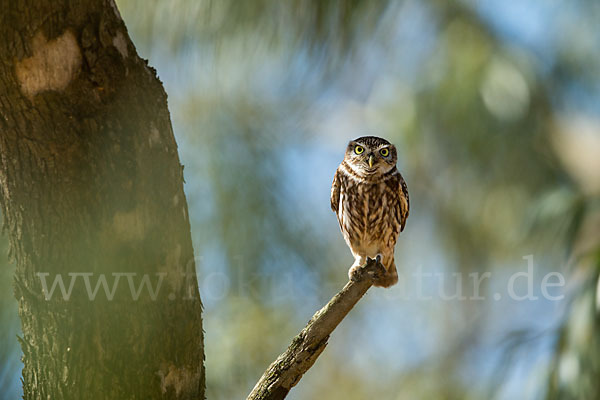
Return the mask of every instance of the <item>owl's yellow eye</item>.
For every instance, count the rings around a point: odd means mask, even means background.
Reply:
[[[363,147],[359,145],[357,145],[354,150],[356,154],[362,154],[364,151],[364,147]]]
[[[380,154],[384,157],[387,157],[389,154],[389,150],[390,149],[384,148],[380,150]]]

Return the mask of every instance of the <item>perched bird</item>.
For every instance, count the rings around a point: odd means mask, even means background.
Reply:
[[[395,146],[384,139],[372,136],[364,136],[349,142],[344,159],[337,169],[334,178],[331,191],[331,208],[336,214],[343,236],[356,260],[348,272],[350,278],[365,261],[367,257],[372,258],[381,257],[381,263],[387,272],[375,282],[375,286],[390,287],[399,280],[394,260],[394,248],[399,234],[404,228],[409,212],[409,197],[405,181],[396,167],[397,153]]]

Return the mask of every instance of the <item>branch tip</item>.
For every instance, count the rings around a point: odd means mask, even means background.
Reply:
[[[328,339],[332,332],[371,286],[387,272],[381,262],[381,256],[378,255],[375,259],[367,258],[366,263],[352,272],[350,280],[325,306],[315,313],[303,330],[295,337],[286,351],[282,354],[268,367],[247,398],[247,400],[282,400],[312,366],[327,344]]]

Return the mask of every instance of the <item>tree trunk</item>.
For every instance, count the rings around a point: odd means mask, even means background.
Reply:
[[[183,190],[183,176],[168,112],[166,95],[155,73],[137,54],[113,0],[0,0],[0,203],[11,245],[10,252],[16,263],[15,289],[22,326],[24,399],[204,399],[203,337],[200,300],[195,272],[187,205]]]

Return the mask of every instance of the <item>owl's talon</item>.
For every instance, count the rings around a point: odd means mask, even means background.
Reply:
[[[349,279],[352,281],[357,281],[358,279],[360,274],[360,270],[361,266],[359,265],[357,266],[353,266],[349,269],[348,274]]]
[[[384,277],[385,273],[386,272],[382,270],[381,267],[377,268],[377,267],[375,268],[377,269],[368,271],[368,274],[370,278],[374,283],[379,281]]]

